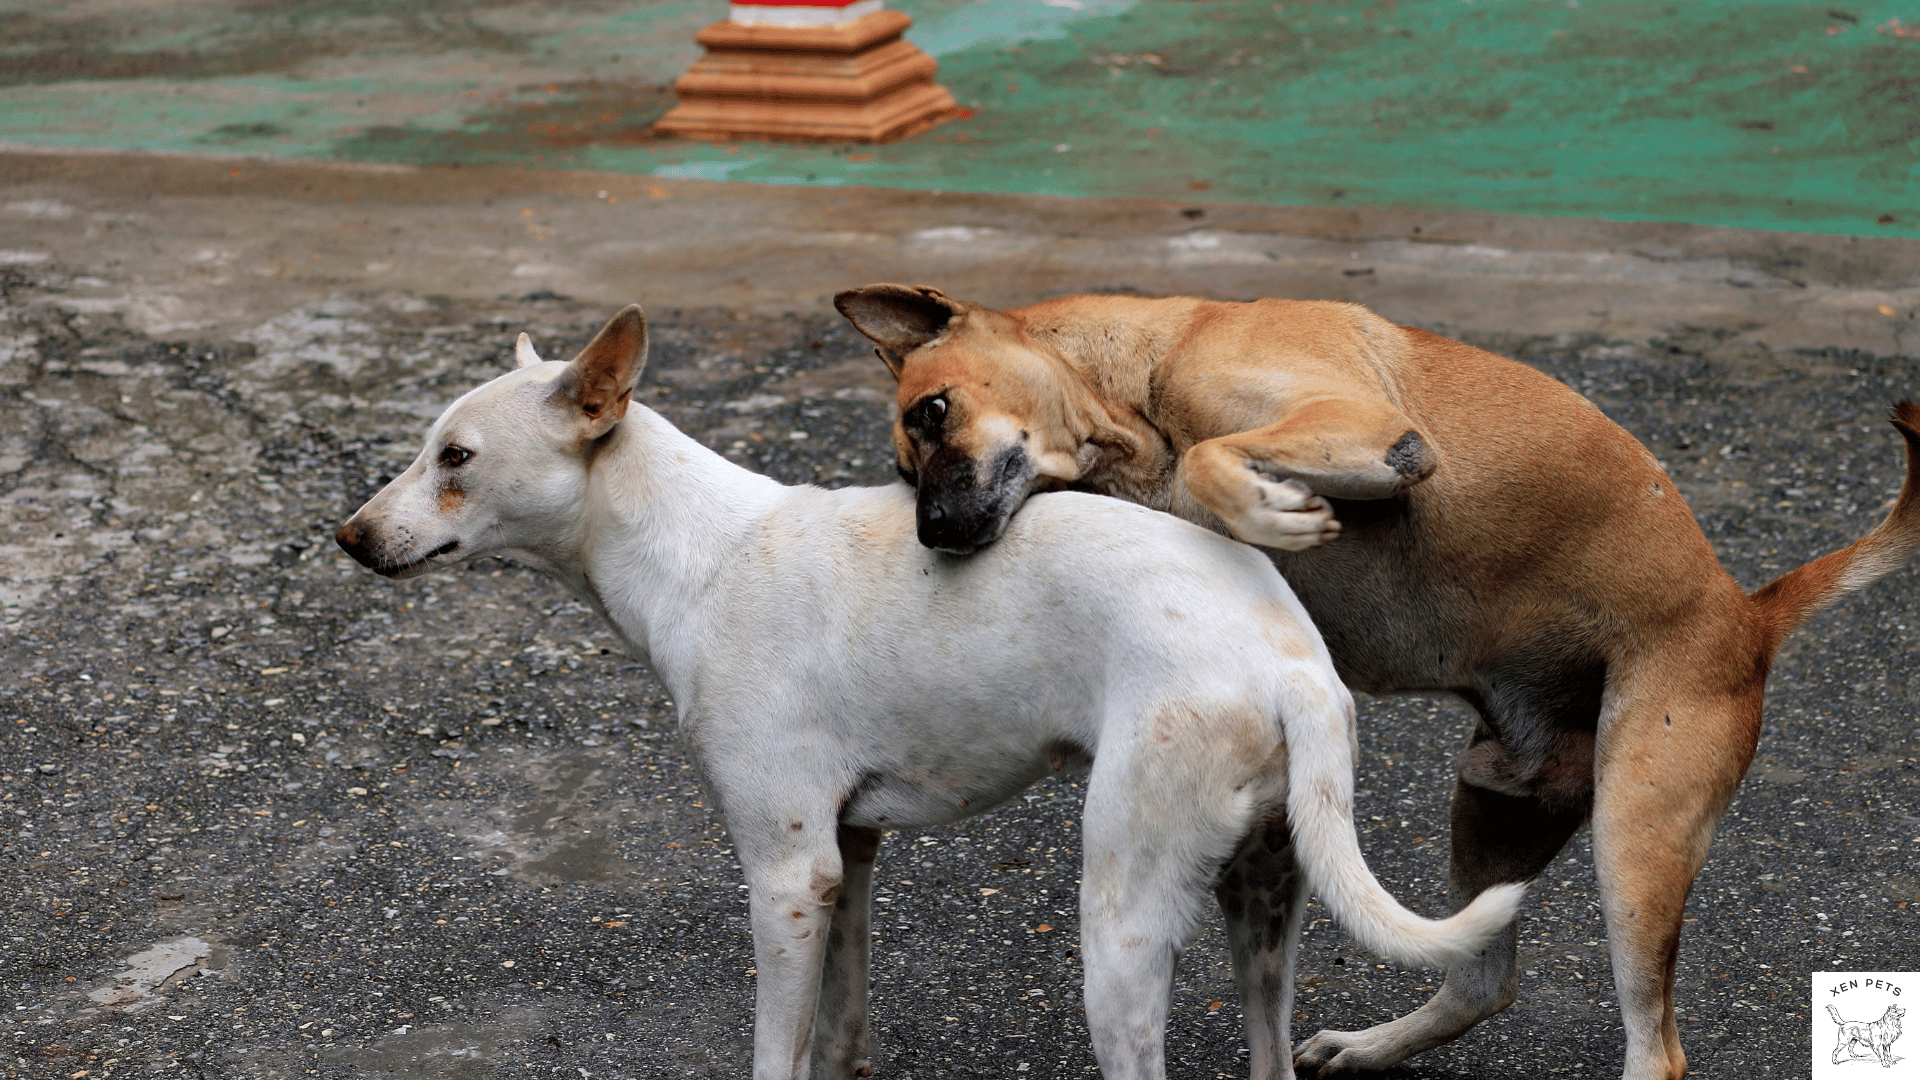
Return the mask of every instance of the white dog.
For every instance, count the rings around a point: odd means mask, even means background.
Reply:
[[[965,559],[919,545],[911,490],[790,488],[727,463],[629,399],[645,360],[646,329],[639,307],[628,307],[572,363],[540,362],[522,334],[517,369],[463,396],[434,424],[416,461],[339,529],[338,542],[364,565],[395,579],[484,554],[500,553],[548,572],[597,609],[661,677],[678,706],[681,728],[725,818],[748,881],[758,982],[754,1074],[758,1079],[867,1076],[868,923],[872,869],[882,831],[947,823],[997,805],[1048,772],[1088,766],[1081,905],[1087,1019],[1103,1073],[1113,1079],[1164,1077],[1163,1040],[1174,967],[1212,887],[1226,915],[1255,1076],[1289,1076],[1290,964],[1308,884],[1361,944],[1412,965],[1442,966],[1471,956],[1512,917],[1523,887],[1499,886],[1443,922],[1417,918],[1389,897],[1363,864],[1352,822],[1353,708],[1316,630],[1261,553],[1156,512],[1108,499],[1064,493],[1034,499],[997,545]]]

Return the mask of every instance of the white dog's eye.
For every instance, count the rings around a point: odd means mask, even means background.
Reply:
[[[439,456],[440,464],[450,468],[456,468],[466,463],[473,456],[471,452],[461,447],[453,445],[449,445],[444,448]]]

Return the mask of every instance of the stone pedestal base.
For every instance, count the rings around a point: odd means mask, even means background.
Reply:
[[[680,101],[653,129],[661,135],[722,139],[747,137],[884,142],[911,135],[960,112],[949,92],[933,82],[938,63],[900,36],[913,20],[900,11],[882,10],[841,25],[821,27],[744,26],[725,21],[708,26],[696,36],[708,53],[674,84]]]

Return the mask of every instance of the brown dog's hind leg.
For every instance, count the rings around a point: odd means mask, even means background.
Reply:
[[[872,880],[881,832],[840,824],[837,839],[842,861],[842,883],[830,924],[815,1023],[811,1072],[814,1080],[840,1080],[871,1075],[869,1028],[870,931]]]
[[[1392,1021],[1358,1032],[1323,1030],[1303,1043],[1294,1056],[1302,1076],[1341,1076],[1385,1070],[1413,1055],[1458,1038],[1474,1026],[1506,1008],[1517,996],[1517,929],[1510,925],[1473,961],[1449,970],[1439,991],[1418,1010]],[[1450,910],[1458,911],[1489,885],[1529,880],[1545,869],[1586,817],[1584,808],[1560,808],[1537,799],[1503,794],[1458,781],[1451,808]]]
[[[1285,1076],[1291,1053],[1289,1029],[1294,987],[1293,970],[1305,897],[1305,879],[1294,859],[1292,835],[1283,810],[1275,810],[1252,829],[1214,887],[1224,917],[1236,986],[1241,1000],[1249,1058],[1249,1080],[1271,1080]]]
[[[1339,528],[1323,498],[1370,500],[1388,498],[1425,479],[1437,465],[1437,455],[1406,415],[1385,402],[1323,397],[1306,401],[1273,424],[1198,442],[1183,455],[1175,484],[1221,520],[1238,540],[1294,552],[1324,544],[1336,536]]]
[[[1600,775],[1593,812],[1593,850],[1626,1044],[1624,1076],[1636,1080],[1678,1080],[1687,1073],[1673,1005],[1674,970],[1685,904],[1692,882],[1706,858],[1713,831],[1753,755],[1759,726],[1760,694],[1757,684],[1751,692],[1705,701],[1659,701],[1624,705],[1602,729],[1598,755],[1613,764]]]

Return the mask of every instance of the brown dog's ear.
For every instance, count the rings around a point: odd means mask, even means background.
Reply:
[[[906,355],[944,332],[953,318],[965,311],[963,306],[933,287],[878,284],[839,293],[834,298],[834,305],[857,329],[880,347],[880,356],[897,378]]]
[[[630,305],[615,316],[571,362],[571,374],[556,390],[583,426],[584,436],[591,440],[607,433],[625,414],[633,391],[644,368],[648,341],[644,315],[639,305]]]

